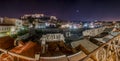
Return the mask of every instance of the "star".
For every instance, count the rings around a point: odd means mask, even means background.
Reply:
[[[79,11],[80,10],[76,10],[77,14]]]

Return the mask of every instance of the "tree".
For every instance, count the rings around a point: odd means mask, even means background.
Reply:
[[[35,19],[30,16],[27,18],[29,23],[32,24],[33,24],[33,22]]]

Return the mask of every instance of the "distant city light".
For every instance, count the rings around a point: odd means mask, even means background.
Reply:
[[[93,22],[89,24],[89,28],[94,28],[95,27]]]
[[[45,26],[50,26],[50,24],[49,23],[45,23]]]
[[[72,29],[77,29],[79,28],[75,25],[70,25],[69,28]]]
[[[64,24],[66,25],[62,25],[61,28],[69,28],[70,26],[70,24]]]
[[[74,29],[77,29],[77,26],[73,26]]]
[[[82,26],[84,27],[88,27],[88,24],[86,23]]]

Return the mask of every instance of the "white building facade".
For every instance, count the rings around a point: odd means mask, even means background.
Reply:
[[[95,36],[101,33],[105,30],[106,27],[99,27],[101,28],[92,29],[84,31],[83,32],[83,36]]]

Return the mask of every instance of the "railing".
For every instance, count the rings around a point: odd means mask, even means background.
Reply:
[[[17,61],[20,59],[26,60],[29,61],[39,61],[34,58],[29,57],[17,54],[3,49],[0,49],[1,52],[4,52],[0,55],[2,56],[4,53],[10,55],[9,58],[13,60],[13,61],[17,59]],[[13,57],[10,57],[11,56]],[[2,57],[0,57],[0,58],[1,58]]]
[[[120,34],[116,36],[111,39],[105,43],[103,44],[99,47],[93,51],[88,55],[82,59],[78,61],[89,61],[89,59],[93,60],[94,61],[120,61],[119,57],[120,59]],[[21,55],[15,53],[2,49],[0,49],[0,51],[6,54],[8,54],[13,57],[12,60],[15,61],[15,60],[20,61],[20,59],[22,59],[28,61],[41,61],[36,59],[37,58],[33,58]],[[93,56],[94,56],[94,59],[90,58]]]
[[[120,59],[120,34],[111,39],[107,42],[103,44],[98,48],[91,52],[91,53],[81,60],[79,61],[89,61],[89,58],[94,55],[95,57],[97,59],[92,61],[120,61],[119,57]]]

